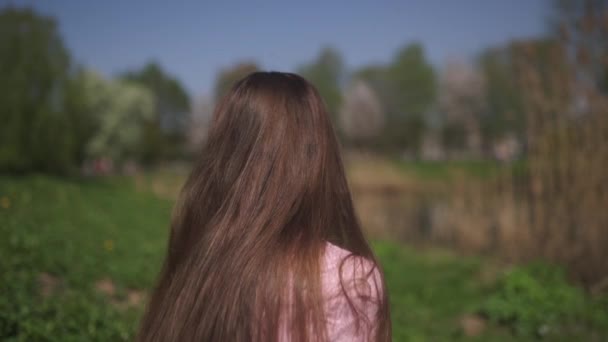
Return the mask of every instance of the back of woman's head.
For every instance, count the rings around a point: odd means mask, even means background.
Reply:
[[[152,295],[140,328],[139,341],[270,341],[278,339],[280,325],[288,326],[293,341],[326,340],[320,274],[320,261],[327,240],[347,249],[357,256],[373,260],[373,256],[362,234],[353,209],[336,138],[323,102],[314,87],[301,77],[294,74],[274,72],[256,72],[239,81],[216,107],[207,138],[198,160],[184,186],[174,210],[167,256],[156,288]],[[389,338],[387,299],[382,298],[379,316],[378,338]]]

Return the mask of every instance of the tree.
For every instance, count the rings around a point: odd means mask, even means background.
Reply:
[[[378,94],[385,94],[388,90],[388,80],[387,73],[388,75],[387,67],[383,65],[368,65],[362,67],[354,72],[353,71],[352,80],[359,80],[363,81],[367,84]]]
[[[460,151],[464,150],[467,146],[467,128],[462,121],[451,120],[447,120],[442,126],[441,135],[441,140],[445,148],[454,151]]]
[[[492,144],[508,135],[514,135],[520,139],[524,138],[525,119],[523,113],[521,98],[521,92],[517,84],[517,72],[513,57],[512,47],[502,47],[500,48],[489,48],[482,52],[478,59],[478,63],[485,83],[485,110],[481,118],[480,124],[483,149],[489,150]]]
[[[80,95],[80,110],[91,118],[93,129],[84,146],[85,159],[92,159],[106,157],[118,162],[124,161],[128,159],[141,159],[140,147],[143,136],[144,122],[151,120],[155,117],[154,98],[148,89],[140,85],[120,79],[114,80],[106,80],[94,71],[82,70],[79,75],[77,84],[81,90]]]
[[[429,109],[435,100],[437,91],[436,86],[436,78],[434,70],[432,66],[426,59],[422,45],[418,43],[413,43],[405,47],[398,52],[390,66],[388,67],[386,76],[389,84],[390,99],[393,115],[402,117],[405,116],[423,116]]]
[[[77,165],[82,165],[89,157],[87,150],[87,146],[92,136],[94,136],[99,126],[99,111],[103,110],[106,106],[105,87],[105,82],[100,76],[84,68],[79,68],[69,77],[65,90],[65,106],[64,111],[71,124],[74,147],[75,158]]]
[[[425,116],[431,109],[436,97],[436,79],[433,67],[426,59],[422,46],[417,43],[413,43],[400,50],[396,55],[393,61],[387,68],[385,73],[386,81],[386,97],[388,116],[385,140],[388,147],[392,149],[407,150],[414,153],[419,151],[427,125]]]
[[[342,99],[341,85],[344,75],[344,65],[342,57],[338,51],[330,47],[325,47],[320,52],[316,59],[311,63],[303,65],[298,68],[298,72],[316,87],[325,102],[335,127],[338,127],[338,119],[337,121],[338,112]]]
[[[39,15],[30,9],[17,9],[8,7],[0,11],[0,80],[0,123],[0,169],[19,172],[35,170],[54,172],[65,172],[74,166],[74,144],[70,122],[64,114],[65,87],[69,72],[70,61],[69,56],[57,31],[56,23],[52,18]]]
[[[144,138],[141,147],[145,162],[154,162],[160,159],[173,158],[179,156],[186,140],[190,109],[190,100],[187,93],[179,81],[164,71],[157,63],[152,62],[137,71],[127,73],[122,77],[128,81],[144,86],[150,91],[154,99],[154,109],[156,113],[154,117],[144,123]]]
[[[480,118],[484,108],[484,93],[485,89],[484,82],[482,75],[472,66],[468,64],[456,61],[451,61],[446,66],[441,76],[439,87],[440,89],[439,100],[440,111],[445,115],[444,130],[444,144],[447,148],[458,149],[466,148],[471,153],[476,154],[480,152],[480,145],[481,141],[480,132]],[[464,134],[461,138],[459,134]],[[463,137],[465,141],[460,141]]]
[[[346,139],[355,145],[369,145],[373,143],[372,140],[378,137],[382,130],[384,125],[384,114],[382,110],[380,102],[372,89],[364,82],[357,80],[345,91],[343,104],[339,112],[340,123],[340,127]]]
[[[388,67],[383,65],[366,65],[352,73],[351,82],[362,81],[370,87],[377,96],[379,100],[384,112],[388,112],[391,107],[391,93],[392,91],[389,83],[388,74]]]
[[[416,42],[406,46],[397,53],[390,65],[370,65],[353,72],[353,79],[365,81],[377,95],[385,114],[385,123],[380,145],[386,150],[399,151],[408,150],[415,153],[419,151],[427,126],[427,120],[426,115],[431,111],[437,95],[435,71],[432,66],[426,59],[422,46]]]
[[[608,34],[608,26],[606,16],[608,12],[608,2],[603,0],[554,0],[553,12],[550,16],[550,26],[553,30],[552,38],[564,45],[576,63],[575,67],[581,78],[590,83],[604,94],[608,94],[608,42],[606,38]]]
[[[254,62],[241,62],[231,67],[221,70],[218,75],[216,79],[214,91],[214,98],[216,103],[220,101],[228,92],[233,86],[237,82],[246,76],[250,74],[259,70],[258,65]]]

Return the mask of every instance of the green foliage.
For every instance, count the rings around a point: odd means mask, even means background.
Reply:
[[[486,145],[502,137],[508,133],[514,133],[519,137],[523,137],[525,124],[523,113],[522,102],[520,90],[517,85],[516,72],[512,55],[508,49],[504,48],[486,49],[481,55],[479,59],[479,63],[486,83],[486,89],[485,100],[486,112],[481,118],[481,130],[482,136]]]
[[[567,90],[560,89],[569,81],[569,72],[566,62],[566,54],[562,47],[556,41],[549,39],[538,39],[519,42],[514,42],[505,47],[487,49],[480,55],[479,62],[486,81],[486,112],[481,119],[482,135],[486,145],[508,134],[513,134],[522,140],[526,138],[526,117],[524,111],[524,103],[526,93],[522,92],[521,80],[529,77],[531,70],[538,72],[539,77],[537,81],[542,92],[550,98],[556,98],[562,100]],[[524,64],[528,69],[524,68]]]
[[[103,94],[104,86],[103,80],[98,75],[84,69],[80,68],[68,79],[65,90],[65,113],[71,125],[75,151],[75,158],[78,165],[82,164],[88,158],[87,146],[90,139],[95,133],[98,128],[99,113],[105,105],[101,99]]]
[[[400,152],[404,149],[415,153],[418,152],[422,144],[422,141],[427,128],[427,123],[422,115],[409,115],[401,118],[389,117],[381,143],[385,148],[387,150]]]
[[[608,34],[608,28],[605,17],[608,12],[608,2],[604,1],[553,0],[551,4],[552,10],[548,19],[553,37],[561,41],[569,51],[576,51],[576,62],[573,66],[580,77],[595,85],[604,95],[608,94],[608,58],[608,45],[606,41]]]
[[[339,128],[337,116],[339,108],[342,102],[342,98],[341,83],[344,76],[344,63],[342,57],[338,51],[330,47],[324,47],[316,58],[312,63],[299,67],[298,72],[315,86],[319,92],[325,103],[331,116],[334,127]]]
[[[76,152],[71,121],[63,113],[66,81],[68,77],[69,65],[69,56],[59,36],[54,20],[48,17],[41,16],[29,9],[16,9],[9,7],[0,10],[0,69],[2,76],[0,80],[0,123],[0,170],[19,172],[29,171],[33,169],[59,173],[67,171],[74,166]]]
[[[463,150],[466,146],[466,129],[464,125],[461,121],[449,121],[444,124],[441,132],[443,145],[449,150]]]
[[[0,91],[3,95],[0,102],[0,170],[15,172],[32,172],[67,173],[77,168],[86,158],[102,156],[110,157],[116,160],[143,155],[152,159],[167,150],[176,149],[185,135],[187,116],[190,108],[187,94],[178,82],[166,74],[155,64],[148,65],[139,72],[128,74],[129,83],[122,81],[106,81],[93,73],[82,70],[71,71],[68,53],[62,42],[53,19],[39,15],[28,9],[14,9],[9,7],[0,11],[0,68],[3,76],[0,80]]]
[[[416,42],[406,46],[396,54],[391,64],[385,66],[377,65],[364,67],[353,74],[353,78],[364,80],[379,96],[383,108],[387,113],[385,130],[379,143],[386,150],[392,150],[418,152],[428,125],[426,117],[436,99],[437,93],[437,82],[435,72],[431,64],[427,61],[422,46]]]
[[[140,155],[139,147],[143,138],[142,130],[144,123],[154,119],[154,98],[148,89],[134,83],[121,80],[106,80],[95,72],[81,69],[73,79],[71,83],[72,90],[68,112],[74,126],[80,128],[74,132],[81,147],[82,160],[103,157],[109,157],[116,161],[122,161],[128,158],[139,159]]]
[[[500,281],[497,291],[482,305],[483,311],[493,322],[504,324],[511,328],[519,335],[530,336],[539,335],[560,336],[571,333],[572,329],[580,328],[597,330],[603,326],[608,328],[608,307],[602,307],[589,301],[581,290],[567,283],[562,268],[541,263],[533,263],[526,266],[518,267],[511,271]]]
[[[387,76],[391,92],[391,104],[392,114],[398,117],[410,115],[419,116],[424,115],[436,98],[437,90],[437,84],[435,73],[431,64],[427,60],[422,45],[418,43],[414,43],[406,46],[397,53],[392,63],[388,68]]]
[[[148,89],[138,85],[121,81],[112,81],[108,82],[102,81],[101,91],[98,95],[105,106],[99,107],[98,120],[98,129],[88,143],[88,153],[94,157],[109,157],[118,162],[129,157],[133,158],[139,156],[138,149],[142,140],[142,127],[144,122],[148,122],[154,118],[153,98]]]
[[[178,80],[162,69],[160,65],[153,62],[148,64],[139,70],[126,73],[123,79],[144,87],[153,95],[155,116],[147,119],[144,128],[143,140],[139,149],[144,161],[150,163],[156,162],[160,160],[180,157],[186,137],[191,107],[190,97]]]
[[[259,70],[259,68],[257,64],[253,62],[243,62],[235,65],[229,68],[221,70],[218,75],[216,79],[214,91],[214,97],[216,102],[219,102],[237,82],[243,78],[251,73],[255,72]]]
[[[361,68],[353,73],[352,78],[362,80],[372,88],[381,98],[381,100],[385,105],[388,104],[387,91],[388,93],[387,74],[387,70],[386,66],[382,65],[369,65]]]

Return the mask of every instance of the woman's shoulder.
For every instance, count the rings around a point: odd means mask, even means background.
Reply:
[[[361,271],[370,271],[373,269],[377,268],[373,260],[366,258],[366,257],[355,254],[348,250],[338,246],[330,242],[325,242],[325,250],[323,260],[323,270],[348,266],[350,268],[357,269],[361,268]]]
[[[353,253],[336,245],[330,242],[325,242],[325,250],[324,254],[323,263],[324,269],[328,269],[334,267],[343,260],[348,257]]]
[[[322,267],[323,275],[323,279],[326,286],[333,288],[345,286],[347,291],[351,288],[360,294],[364,294],[374,297],[380,293],[382,288],[382,277],[378,267],[373,260],[355,254],[334,244],[327,242],[326,244]]]
[[[369,341],[373,340],[374,329],[382,298],[383,284],[380,272],[377,265],[370,259],[356,255],[347,250],[328,242],[325,249],[322,280],[324,293],[327,297],[325,302],[326,316],[328,324],[328,338],[333,341]]]

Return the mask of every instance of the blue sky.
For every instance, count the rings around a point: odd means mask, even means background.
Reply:
[[[43,14],[55,16],[58,20],[61,34],[76,61],[110,76],[120,72],[139,67],[151,60],[158,61],[163,67],[182,81],[191,95],[210,94],[218,70],[244,60],[255,60],[266,70],[290,71],[314,58],[322,46],[331,45],[341,52],[349,68],[356,68],[369,63],[387,63],[400,47],[415,40],[423,43],[428,56],[435,65],[440,66],[451,58],[465,59],[473,56],[485,46],[503,44],[512,39],[538,36],[547,31],[546,18],[549,6],[548,0],[474,0],[364,1],[160,1],[9,0],[0,0],[3,4],[30,5]]]

